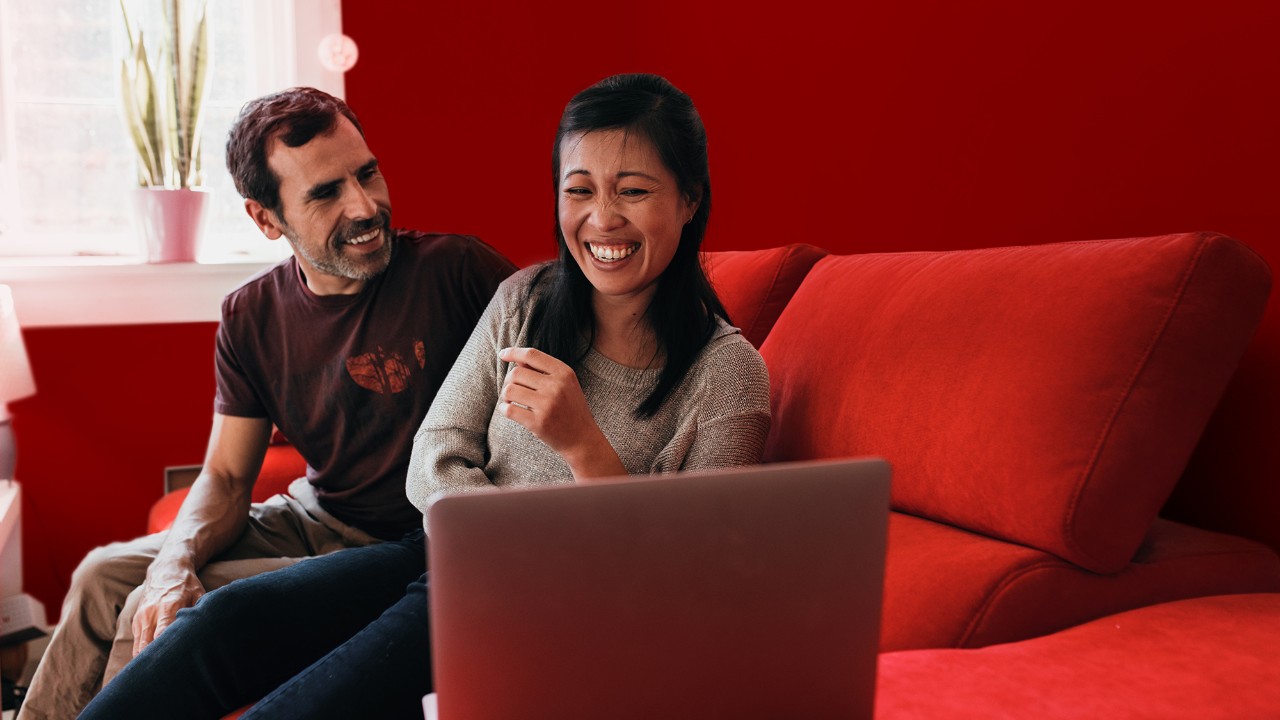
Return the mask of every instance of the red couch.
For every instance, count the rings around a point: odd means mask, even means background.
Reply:
[[[1212,417],[1217,433],[1248,421],[1214,410],[1261,318],[1270,288],[1270,271],[1259,257],[1238,241],[1211,233],[965,251],[829,256],[817,260],[759,347],[772,375],[774,420],[766,461],[876,454],[892,461],[894,473],[877,704],[880,718],[1280,717],[1280,558],[1265,544],[1158,517],[1195,452],[1199,467],[1249,467],[1248,456],[1217,464],[1198,443]],[[717,286],[735,282],[737,258],[712,259]],[[1213,486],[1196,476],[1184,499]],[[1217,526],[1231,525],[1219,506]]]
[[[1258,543],[1158,518],[1261,317],[1271,282],[1266,264],[1243,244],[1220,235],[1198,234],[964,251],[830,256],[816,262],[760,347],[773,379],[774,420],[766,461],[877,454],[895,466],[882,643],[883,650],[981,646],[1039,636],[1112,613],[1171,600],[1214,594],[1280,591],[1280,561],[1273,550]]]
[[[1222,596],[1280,592],[1280,556],[1266,544],[1160,517],[1211,417],[1218,426],[1239,421],[1214,410],[1260,320],[1270,289],[1270,271],[1244,244],[1218,234],[1198,234],[959,251],[834,256],[808,245],[708,254],[709,272],[733,319],[760,349],[771,374],[774,421],[766,462],[878,454],[893,463],[894,478],[883,613],[880,714],[884,717],[954,717],[956,706],[921,699],[954,697],[975,716],[996,716],[1007,682],[984,689],[974,676],[1001,677],[999,662],[1090,666],[1088,652],[1073,660],[1082,645],[1163,674],[1183,636],[1205,654],[1197,661],[1212,668],[1216,648],[1224,660],[1239,661],[1244,629],[1257,626],[1261,637],[1280,641],[1280,595]],[[1109,675],[1081,673],[1070,683],[1041,688],[1036,702],[1073,716],[1074,699]],[[1127,623],[1165,627],[1164,643],[1103,631],[1116,613]],[[1191,671],[1208,697],[1221,685],[1202,669]],[[1273,694],[1258,700],[1280,717],[1280,699]],[[1213,603],[1202,626],[1196,603]],[[1165,603],[1213,596],[1186,606]],[[1028,671],[1027,683],[1045,676]]]

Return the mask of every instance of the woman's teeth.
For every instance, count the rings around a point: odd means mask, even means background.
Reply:
[[[587,243],[589,249],[592,255],[598,260],[604,262],[616,262],[632,255],[639,247],[639,243],[633,243],[625,245],[598,245],[591,243]]]
[[[372,240],[378,235],[379,229],[375,228],[369,232],[346,241],[347,244],[354,245],[363,244]]]

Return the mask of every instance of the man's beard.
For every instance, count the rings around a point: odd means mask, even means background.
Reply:
[[[347,223],[337,228],[326,241],[323,258],[314,254],[305,244],[300,242],[291,227],[286,226],[284,234],[296,252],[300,255],[314,268],[326,274],[356,280],[370,280],[385,271],[389,264],[392,251],[392,243],[390,231],[390,214],[383,209],[376,216],[365,221]],[[373,254],[353,257],[345,252],[347,240],[364,234],[376,228],[382,229],[382,247]]]

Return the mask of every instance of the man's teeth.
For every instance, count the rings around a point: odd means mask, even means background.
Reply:
[[[592,243],[588,243],[588,247],[593,256],[598,260],[604,262],[614,262],[625,258],[633,254],[639,247],[639,243],[633,243],[625,245],[597,245]]]
[[[363,244],[377,237],[380,230],[376,228],[367,233],[348,240],[345,243],[352,245],[356,245]]]

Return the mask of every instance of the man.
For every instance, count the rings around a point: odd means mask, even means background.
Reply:
[[[251,218],[268,239],[287,238],[294,256],[255,277],[225,298],[217,337],[215,414],[204,466],[168,533],[97,548],[77,567],[59,622],[24,703],[21,719],[74,718],[100,687],[208,589],[313,556],[398,538],[421,527],[421,515],[406,499],[404,483],[413,437],[433,397],[500,281],[516,269],[499,253],[472,237],[393,231],[388,188],[355,115],[341,100],[311,88],[297,88],[248,102],[230,133],[226,162]],[[289,494],[251,505],[250,493],[275,423],[308,462],[307,478],[293,482]]]

